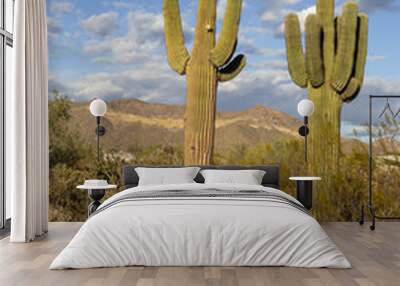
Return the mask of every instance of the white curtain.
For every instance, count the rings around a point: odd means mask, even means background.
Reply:
[[[11,189],[11,233],[10,242],[26,242],[30,241],[46,232],[48,228],[48,131],[48,68],[47,33],[45,0],[15,0],[14,46],[13,93],[6,100],[6,187]]]

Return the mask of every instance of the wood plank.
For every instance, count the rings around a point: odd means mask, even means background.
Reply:
[[[363,286],[398,285],[398,273],[400,273],[400,222],[378,222],[376,232],[369,231],[368,226],[360,226],[356,223],[329,223],[323,224],[324,229],[332,239],[345,254],[352,264],[353,268],[348,270],[338,269],[314,269],[279,267],[142,267],[144,266],[94,269],[49,271],[48,267],[51,262],[80,228],[81,223],[50,223],[50,230],[48,234],[30,244],[10,244],[7,239],[0,240],[0,285],[27,285],[31,286],[40,285],[62,286],[81,285],[125,285],[148,286],[215,286],[225,285],[230,286],[303,285],[307,286],[332,285],[359,285]]]

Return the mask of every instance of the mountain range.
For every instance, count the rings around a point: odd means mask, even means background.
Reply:
[[[127,152],[135,148],[161,144],[168,145],[183,145],[184,106],[145,102],[135,99],[118,99],[107,102],[107,112],[101,123],[106,127],[106,135],[101,138],[102,147],[118,151]],[[297,130],[303,124],[300,120],[286,113],[263,106],[259,105],[251,108],[236,112],[217,112],[215,150],[219,153],[225,153],[235,146],[240,145],[253,146],[260,143],[271,143],[278,140],[291,139],[301,140]],[[89,102],[72,102],[70,126],[77,130],[82,138],[91,144],[96,144],[96,137],[95,133],[96,121],[89,111]],[[366,144],[356,139],[342,138],[342,151],[347,154],[352,152],[355,146],[367,148]],[[374,146],[374,152],[379,155],[385,153],[378,140]],[[391,146],[391,149],[398,149]],[[397,147],[400,143],[396,143]]]
[[[184,106],[153,103],[149,103],[134,99],[118,99],[107,103],[108,110],[101,123],[106,127],[106,134],[101,140],[104,147],[120,151],[127,151],[133,147],[145,147],[156,144],[177,145],[183,145]],[[241,144],[250,146],[260,143],[292,138],[300,139],[297,130],[302,123],[297,119],[285,113],[262,106],[256,106],[252,108],[237,112],[217,112],[215,146],[216,152],[223,152],[236,145]],[[96,121],[89,111],[89,102],[78,102],[71,105],[71,123],[85,140],[94,144],[96,139],[95,133]]]

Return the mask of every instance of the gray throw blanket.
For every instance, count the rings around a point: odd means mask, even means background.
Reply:
[[[220,190],[213,188],[211,189],[195,190],[191,191],[185,190],[181,190],[145,191],[141,191],[129,193],[121,196],[100,206],[98,210],[92,213],[91,217],[106,210],[111,207],[120,203],[128,201],[136,201],[158,199],[190,199],[194,198],[198,199],[205,198],[203,199],[218,198],[243,199],[252,199],[262,200],[284,204],[291,206],[309,215],[309,211],[297,202],[275,193],[266,191],[254,190],[246,190],[234,191]]]

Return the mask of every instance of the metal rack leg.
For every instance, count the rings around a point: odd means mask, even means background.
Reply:
[[[365,216],[364,211],[364,205],[362,205],[361,208],[359,223],[361,225],[365,224],[364,223],[364,214]]]
[[[373,121],[372,116],[373,106],[373,99],[386,99],[388,105],[389,98],[395,98],[399,99],[400,95],[369,95],[369,121],[368,125],[369,133],[369,141],[368,158],[369,156],[368,165],[369,179],[368,194],[369,200],[367,205],[364,205],[361,211],[361,217],[359,223],[362,224],[364,223],[364,207],[367,207],[370,215],[371,215],[372,224],[370,226],[370,230],[375,230],[376,219],[383,220],[400,220],[400,217],[388,217],[377,215],[374,207],[373,206],[373,190],[372,186],[373,170],[373,138],[372,131]],[[383,110],[382,114],[386,112],[387,104]],[[392,113],[394,119],[397,115],[396,116]]]
[[[371,231],[375,230],[375,224],[376,220],[375,211],[371,206],[370,210],[372,218],[372,223],[370,227],[370,230],[373,230]]]
[[[371,218],[371,221],[370,230],[373,230],[372,231],[376,229],[376,220],[400,220],[400,217],[393,217],[381,216],[377,215],[376,209],[371,205],[369,204],[365,205],[363,205],[361,209],[360,218],[359,222],[361,226],[365,221],[365,208],[367,208],[367,212],[368,212]]]

